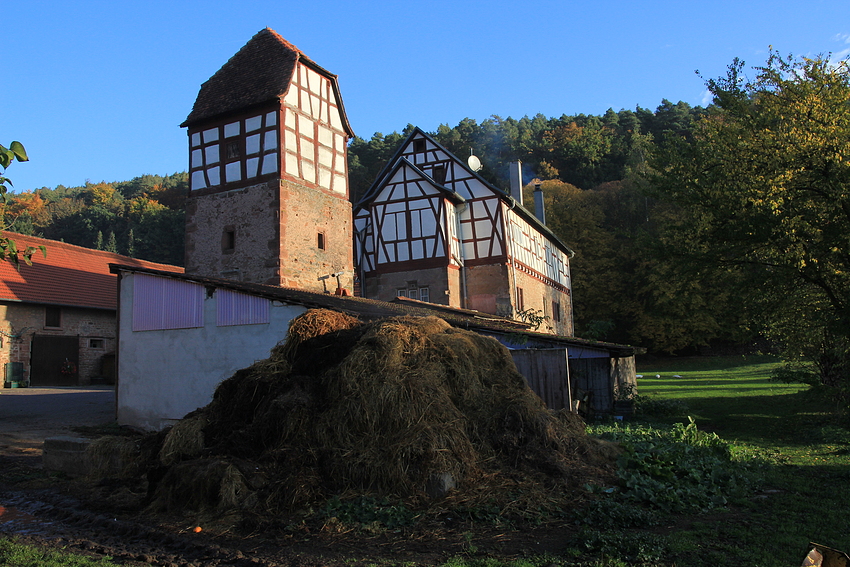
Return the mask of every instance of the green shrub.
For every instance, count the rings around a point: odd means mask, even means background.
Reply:
[[[601,437],[620,443],[625,450],[618,461],[620,485],[615,492],[618,500],[643,504],[669,512],[679,512],[709,509],[726,505],[730,496],[736,496],[746,491],[750,476],[744,465],[733,461],[731,447],[715,434],[700,431],[691,417],[688,424],[677,423],[667,430],[645,426],[615,426],[598,427],[597,432]]]
[[[333,496],[325,505],[322,511],[323,515],[328,518],[335,518],[343,524],[351,524],[370,525],[379,524],[389,529],[410,525],[414,523],[416,517],[413,511],[402,504],[394,504],[386,498],[379,499],[369,496],[360,496],[351,500],[342,501],[339,497]]]

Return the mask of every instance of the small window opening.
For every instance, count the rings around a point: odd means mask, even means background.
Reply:
[[[426,151],[426,142],[424,138],[418,138],[413,140],[413,151],[418,153]]]
[[[99,339],[91,338],[93,339],[89,339],[89,348],[96,349],[103,349],[105,344],[104,339]]]
[[[427,287],[422,287],[424,288],[419,288],[419,300],[425,302],[430,302],[430,295],[429,288]]]
[[[561,310],[560,303],[552,301],[552,317],[555,322],[561,322]]]
[[[45,308],[45,327],[57,328],[61,327],[61,308],[49,306]]]
[[[239,141],[232,141],[227,143],[226,148],[226,159],[230,160],[231,159],[236,159],[240,157]]]
[[[320,250],[326,250],[326,240],[325,233],[321,232],[320,231],[317,235],[317,245]]]
[[[525,311],[524,302],[524,298],[523,289],[517,286],[516,291],[516,307],[518,311]]]
[[[235,230],[226,228],[223,232],[222,241],[222,252],[233,252],[235,249]]]
[[[444,165],[440,165],[434,167],[432,171],[432,177],[435,182],[439,184],[444,184],[446,180],[446,168]]]

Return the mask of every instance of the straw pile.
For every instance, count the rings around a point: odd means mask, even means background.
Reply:
[[[348,316],[328,310],[312,310],[292,321],[286,340],[272,350],[270,357],[238,372],[220,384],[211,403],[184,418],[163,437],[153,480],[154,505],[160,509],[228,510],[249,508],[270,513],[295,509],[343,493],[374,493],[428,503],[425,488],[436,479],[447,479],[457,487],[449,497],[509,502],[541,496],[562,504],[576,487],[599,475],[605,460],[584,434],[584,424],[573,414],[551,412],[527,386],[507,350],[494,339],[451,327],[441,319],[404,317],[363,324]]]

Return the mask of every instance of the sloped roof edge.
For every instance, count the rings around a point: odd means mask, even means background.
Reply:
[[[202,83],[190,114],[179,126],[189,127],[208,120],[229,115],[234,112],[278,101],[288,90],[295,70],[299,61],[323,75],[329,79],[338,103],[344,129],[351,138],[354,134],[345,111],[338,83],[338,77],[315,62],[271,28],[266,27],[256,34],[206,81]]]
[[[450,188],[435,182],[436,181],[405,157],[401,157],[395,161],[392,167],[386,170],[387,172],[384,178],[388,179],[395,175],[398,170],[402,167],[409,167],[416,173],[420,175],[433,187],[444,194],[456,204],[464,203],[466,199]],[[368,199],[362,198],[353,208],[355,212],[359,209],[361,204],[365,203]],[[384,183],[382,182],[379,187],[383,187]]]
[[[476,172],[471,170],[465,163],[437,141],[429,134],[415,125],[413,130],[399,146],[394,154],[376,178],[376,180],[354,207],[356,211],[368,202],[375,198],[380,191],[390,171],[401,156],[404,149],[418,133],[423,136],[458,163],[462,168],[492,191],[501,199],[506,202],[511,209],[515,211],[527,222],[545,234],[549,238],[570,257],[574,256],[574,251],[556,235],[532,213],[511,196],[482,177]]]
[[[296,305],[302,305],[309,308],[327,308],[370,319],[398,316],[438,316],[453,326],[490,334],[527,336],[541,342],[601,349],[623,357],[635,354],[639,349],[631,346],[587,340],[573,337],[566,337],[533,331],[528,324],[481,312],[403,298],[389,302],[352,296],[339,296],[289,288],[241,282],[118,264],[110,264],[110,272],[117,274],[123,272],[138,273],[183,280],[215,288],[222,288]]]
[[[183,268],[129,257],[101,250],[96,250],[58,241],[3,231],[2,235],[15,241],[18,249],[45,247],[47,251],[46,257],[40,252],[34,253],[32,265],[22,264],[18,270],[9,262],[0,262],[0,301],[97,309],[115,310],[117,304],[115,279],[109,270],[109,263],[121,262],[132,266],[159,269],[166,272],[182,272]]]

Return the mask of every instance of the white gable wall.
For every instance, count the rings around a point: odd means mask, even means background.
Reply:
[[[202,327],[161,330],[133,331],[134,281],[147,276],[122,273],[119,298],[117,409],[119,424],[145,430],[160,430],[172,424],[190,412],[209,403],[218,384],[236,371],[268,357],[272,347],[285,338],[290,320],[306,311],[306,307],[286,305],[275,302],[270,303],[267,323],[217,326],[216,294],[203,300],[203,323]]]

